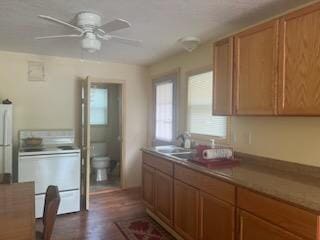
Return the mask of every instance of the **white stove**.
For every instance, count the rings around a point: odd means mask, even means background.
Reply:
[[[81,166],[80,161],[80,149],[74,145],[74,130],[39,130],[35,131],[19,131],[20,146],[18,156],[18,181],[21,182],[35,181],[35,214],[36,218],[42,218],[46,188],[50,185],[54,185],[58,186],[61,199],[58,214],[70,213],[80,211],[80,170]],[[24,138],[34,137],[41,138],[43,145],[35,147],[29,147],[24,145]]]

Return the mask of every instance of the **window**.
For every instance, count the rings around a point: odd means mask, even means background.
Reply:
[[[90,124],[93,125],[107,125],[108,123],[108,89],[96,88],[91,88],[90,103]]]
[[[219,116],[212,116],[212,89],[213,71],[208,71],[199,74],[195,74],[188,77],[188,130],[191,134],[204,135],[212,136],[221,138],[226,139],[227,135],[227,117]]]
[[[162,143],[168,143],[172,142],[174,138],[175,120],[175,82],[176,76],[168,76],[159,80],[155,81],[154,85],[155,101],[155,145],[159,145]]]

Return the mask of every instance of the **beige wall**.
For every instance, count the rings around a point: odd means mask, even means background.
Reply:
[[[309,165],[320,166],[320,118],[314,117],[232,117],[231,122],[231,141],[235,150],[247,153],[289,161],[301,163]],[[183,131],[185,127],[186,106],[185,102],[186,96],[186,72],[209,65],[213,65],[212,43],[207,43],[190,53],[183,53],[163,60],[149,67],[150,80],[154,76],[164,73],[176,68],[180,68],[180,88],[179,97],[180,101],[179,110],[180,119],[179,124],[179,130]],[[151,138],[151,123],[149,122],[148,144],[150,144]],[[149,120],[151,115],[151,104],[149,104]],[[151,81],[149,81],[149,89],[151,89]],[[248,136],[251,135],[251,144]],[[151,100],[151,96],[149,96],[149,103]]]
[[[140,169],[141,161],[139,149],[146,143],[146,101],[145,92],[146,72],[145,68],[139,66],[106,62],[81,61],[77,59],[63,58],[4,52],[0,52],[0,100],[7,98],[11,99],[14,103],[14,139],[15,147],[17,144],[17,132],[21,129],[51,129],[70,128],[79,129],[79,118],[80,114],[79,107],[79,83],[80,79],[88,76],[99,78],[124,80],[126,87],[124,94],[127,100],[125,108],[128,120],[125,124],[126,130],[124,138],[125,142],[125,150],[126,154],[123,162],[125,175],[125,187],[137,186],[140,185]],[[44,62],[46,77],[46,82],[29,82],[27,79],[27,62],[30,60]]]

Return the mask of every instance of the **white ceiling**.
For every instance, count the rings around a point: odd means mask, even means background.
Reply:
[[[264,19],[296,6],[311,1],[309,0],[177,0],[55,0],[0,0],[0,50],[22,52],[58,56],[91,59],[101,61],[111,61],[127,63],[148,65],[182,50],[176,40],[185,36],[193,36],[200,37],[202,43],[212,38],[219,37],[260,20]],[[102,49],[99,53],[90,54],[82,51],[78,40],[74,39],[37,40],[33,37],[54,34],[68,33],[70,30],[62,26],[36,18],[38,14],[48,15],[72,22],[73,17],[80,11],[93,11],[99,13],[103,18],[103,23],[118,17],[132,22],[132,28],[114,32],[125,37],[139,39],[143,41],[142,47],[132,47],[109,41],[103,43]]]

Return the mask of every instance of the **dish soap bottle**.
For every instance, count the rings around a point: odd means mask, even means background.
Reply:
[[[191,147],[191,137],[190,133],[187,132],[183,135],[185,135],[184,144],[184,148],[186,149],[190,149]]]

